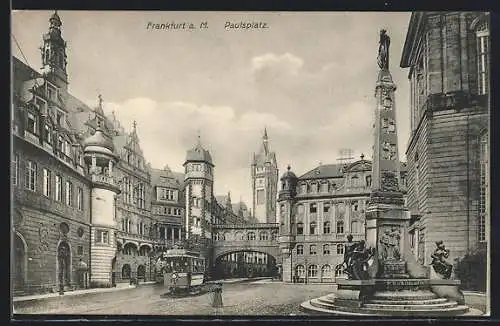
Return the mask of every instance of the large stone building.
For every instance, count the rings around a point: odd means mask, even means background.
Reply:
[[[91,108],[71,94],[68,89],[66,45],[61,32],[62,21],[56,11],[49,19],[49,32],[43,35],[41,51],[43,68],[39,71],[13,56],[13,94],[11,119],[13,143],[11,176],[12,190],[12,279],[14,291],[18,294],[72,289],[91,286],[110,286],[116,282],[128,282],[131,278],[150,279],[154,277],[154,255],[178,242],[205,251],[206,258],[210,261],[211,226],[215,224],[245,223],[243,204],[238,207],[240,214],[234,213],[218,203],[213,195],[213,163],[209,152],[202,147],[200,142],[187,153],[184,173],[173,172],[167,167],[161,170],[152,168],[143,155],[135,121],[130,132],[126,132],[114,115],[105,116],[100,95],[95,107]]]
[[[409,68],[411,124],[411,134],[406,153],[408,164],[408,206],[412,215],[411,244],[420,262],[428,265],[435,247],[435,241],[442,240],[451,251],[450,261],[487,244],[489,228],[488,199],[489,165],[488,160],[490,69],[489,15],[484,13],[458,12],[429,12],[425,13],[412,13],[401,60],[401,67]]]
[[[282,262],[282,277],[285,282],[295,281],[311,283],[322,282],[334,282],[335,277],[341,275],[335,272],[335,267],[343,261],[344,246],[347,241],[347,235],[351,233],[354,241],[364,239],[365,235],[365,211],[370,197],[372,177],[372,163],[361,156],[360,160],[346,164],[331,164],[321,165],[298,177],[289,168],[281,178],[281,188],[278,199],[280,228],[280,247],[283,253]],[[401,162],[401,184],[404,190],[406,182],[406,165]]]

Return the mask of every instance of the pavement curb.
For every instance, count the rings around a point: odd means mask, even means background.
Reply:
[[[464,295],[469,296],[475,296],[482,297],[486,297],[486,293],[476,292],[462,291]]]
[[[31,301],[47,300],[48,299],[58,298],[70,296],[75,296],[87,294],[115,292],[120,291],[132,289],[136,288],[138,286],[127,286],[125,287],[110,288],[96,289],[85,290],[69,291],[64,293],[64,295],[60,295],[57,293],[53,293],[46,295],[27,296],[13,297],[12,300],[13,303]]]

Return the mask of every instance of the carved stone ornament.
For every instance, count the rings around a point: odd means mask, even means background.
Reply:
[[[391,171],[382,171],[381,174],[381,190],[384,191],[395,191],[393,192],[399,191],[398,179],[397,178],[395,173]]]
[[[399,261],[401,258],[400,242],[401,238],[401,230],[396,227],[392,227],[389,229],[385,229],[381,235],[379,242],[380,244],[379,249],[380,247],[379,258],[383,261],[390,261],[392,260]]]
[[[383,142],[382,145],[382,149],[381,156],[382,154],[382,159],[387,160],[395,160],[396,158],[396,145],[388,142]]]
[[[388,118],[382,118],[381,121],[381,125],[383,132],[387,134],[391,134],[395,133],[396,129],[395,127],[395,123],[394,119]]]
[[[398,192],[387,192],[375,191],[370,194],[370,199],[368,205],[377,203],[380,204],[385,204],[404,205],[404,199],[402,193]]]
[[[40,267],[44,267],[46,264],[46,254],[45,254],[49,249],[49,244],[48,240],[49,234],[49,228],[42,223],[40,223],[40,226],[38,231],[39,235],[39,243],[37,248],[37,252],[38,252],[40,256],[40,260],[39,261]]]

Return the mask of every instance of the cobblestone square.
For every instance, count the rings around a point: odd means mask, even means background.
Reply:
[[[165,288],[160,285],[146,285],[131,289],[114,292],[83,294],[74,296],[63,296],[35,301],[29,301],[14,303],[15,312],[19,314],[87,314],[100,315],[104,314],[115,315],[169,315],[176,316],[203,315],[207,316],[222,315],[282,316],[306,316],[299,308],[301,303],[307,300],[334,292],[336,287],[334,284],[312,284],[304,285],[265,281],[243,282],[223,285],[223,308],[217,309],[211,307],[212,299],[212,293],[207,293],[199,296],[183,298],[163,298],[159,296],[165,292]],[[484,310],[484,297],[474,296],[466,296],[469,306]]]

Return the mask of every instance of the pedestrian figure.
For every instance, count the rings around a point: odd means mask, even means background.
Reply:
[[[217,282],[213,290],[213,298],[212,307],[215,308],[221,308],[223,307],[222,296],[222,283],[218,282]]]

